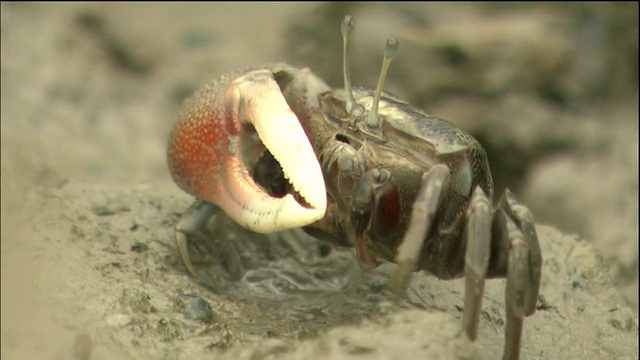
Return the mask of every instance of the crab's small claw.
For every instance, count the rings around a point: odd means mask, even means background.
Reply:
[[[191,275],[195,276],[196,274],[191,262],[187,246],[188,244],[188,235],[197,232],[209,218],[211,218],[219,209],[216,205],[200,200],[196,200],[182,215],[175,227],[175,238],[177,247],[184,264]]]
[[[270,70],[251,70],[227,75],[196,93],[192,99],[187,102],[179,120],[171,132],[168,149],[168,164],[173,180],[184,190],[199,199],[216,205],[237,223],[253,231],[265,233],[308,225],[324,216],[327,204],[325,185],[319,163],[301,125],[284,98]],[[266,171],[278,187],[286,190],[276,193],[269,190],[269,186],[259,182],[255,174],[259,165],[262,173]],[[277,162],[259,162],[267,154]]]

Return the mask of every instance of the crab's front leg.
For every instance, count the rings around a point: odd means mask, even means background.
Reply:
[[[320,166],[302,127],[287,103],[271,70],[264,69],[233,73],[225,76],[202,89],[186,102],[184,109],[170,136],[167,155],[169,169],[175,184],[199,200],[181,217],[176,228],[176,241],[182,257],[189,271],[193,273],[186,247],[186,237],[201,228],[219,208],[240,225],[253,231],[267,233],[307,225],[323,217],[326,209],[326,191]]]
[[[449,169],[444,165],[437,165],[422,175],[422,183],[416,199],[413,205],[411,220],[403,240],[397,251],[395,262],[397,266],[390,279],[390,288],[395,298],[398,299],[404,295],[407,286],[411,275],[416,270],[416,266],[419,259],[424,242],[434,224],[435,217],[447,189],[450,176]]]
[[[200,230],[207,221],[215,214],[219,211],[219,207],[214,204],[200,200],[196,200],[182,215],[175,227],[175,236],[176,244],[184,264],[189,272],[190,273],[195,276],[195,271],[191,262],[188,250],[188,236],[193,234]]]

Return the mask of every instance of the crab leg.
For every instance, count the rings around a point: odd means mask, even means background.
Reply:
[[[179,252],[184,263],[190,274],[195,276],[195,272],[190,259],[187,246],[188,242],[187,236],[197,232],[219,209],[216,205],[201,200],[197,200],[184,212],[175,227],[175,234],[176,242]]]
[[[506,189],[500,201],[495,221],[496,233],[501,233],[507,237],[508,251],[506,297],[506,310],[507,320],[505,329],[506,333],[504,359],[514,360],[519,358],[520,347],[524,317],[534,314],[541,281],[542,259],[540,247],[534,225],[533,217],[528,209],[515,199],[514,195]]]
[[[491,252],[491,220],[492,210],[489,200],[481,188],[478,186],[474,190],[467,213],[467,217],[465,265],[465,303],[463,319],[464,326],[468,337],[472,340],[476,339],[482,301],[483,297],[485,280]]]
[[[513,227],[513,231],[509,230],[510,244],[510,248],[506,285],[506,315],[507,317],[505,330],[506,334],[505,339],[505,348],[503,358],[505,360],[515,360],[519,359],[523,322],[525,315],[525,311],[527,283],[522,280],[527,278],[529,264],[528,257],[529,253],[527,245],[521,232]]]
[[[404,293],[411,275],[415,270],[418,258],[421,253],[421,249],[431,226],[438,208],[442,200],[442,196],[449,180],[449,169],[443,165],[437,165],[423,175],[422,180],[422,184],[417,197],[414,203],[411,220],[402,243],[398,249],[395,260],[397,266],[391,276],[389,284],[392,292],[397,301]]]
[[[508,214],[510,218],[514,221],[521,232],[525,241],[529,251],[528,255],[529,271],[526,283],[527,285],[525,301],[525,316],[530,316],[535,312],[535,308],[541,283],[542,263],[542,258],[540,246],[535,228],[533,216],[528,208],[519,202],[515,197],[512,192],[506,189],[499,203],[499,207]]]

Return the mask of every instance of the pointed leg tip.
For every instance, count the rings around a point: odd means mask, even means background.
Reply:
[[[180,254],[182,260],[185,266],[190,274],[195,277],[195,271],[190,260],[188,251],[186,234],[180,231],[176,231],[176,244]]]
[[[477,325],[473,326],[467,326],[465,323],[465,332],[469,340],[474,341],[477,339],[477,334],[478,330]]]

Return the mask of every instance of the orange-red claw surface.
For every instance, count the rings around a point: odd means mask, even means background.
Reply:
[[[218,205],[229,216],[242,226],[258,232],[272,232],[307,225],[323,217],[326,209],[326,191],[320,166],[300,124],[283,97],[271,71],[267,70],[255,70],[228,74],[200,90],[186,103],[183,111],[170,136],[167,156],[169,168],[173,179],[180,188],[199,199]],[[269,194],[253,179],[252,168],[265,151],[269,151],[277,161],[296,195],[289,193],[282,197],[276,197]],[[302,204],[296,198],[303,200]]]

